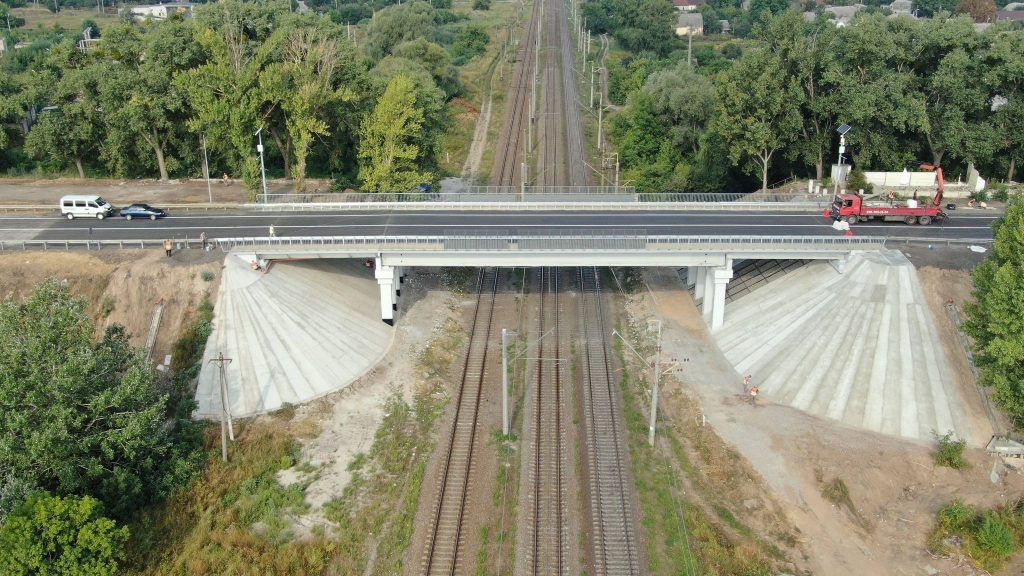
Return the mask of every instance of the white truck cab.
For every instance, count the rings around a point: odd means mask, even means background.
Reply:
[[[114,210],[113,206],[98,195],[66,195],[60,199],[60,206],[61,214],[70,220],[76,217],[94,217],[98,219],[102,219],[112,214]]]

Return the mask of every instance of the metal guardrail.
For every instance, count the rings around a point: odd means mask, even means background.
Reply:
[[[514,186],[463,187],[456,192],[369,193],[353,192],[299,194],[277,194],[259,195],[254,205],[264,205],[293,204],[298,205],[388,203],[469,203],[508,202],[517,204],[533,202],[579,202],[648,203],[671,202],[719,203],[736,202],[775,203],[810,202],[830,202],[832,197],[808,195],[801,193],[697,193],[675,192],[637,193],[634,187],[588,186],[554,186],[518,188]]]
[[[411,249],[431,245],[435,247],[426,249],[444,249],[446,245],[454,247],[468,239],[482,240],[496,247],[480,249],[507,249],[509,236],[413,237],[371,237],[296,237],[211,239],[209,243],[229,252],[233,247],[284,246],[370,245],[395,249]],[[994,241],[990,238],[963,239],[899,237],[815,237],[811,236],[762,238],[754,236],[727,237],[707,236],[630,236],[623,238],[632,242],[639,238],[645,240],[645,247],[699,240],[706,241],[705,245],[722,244],[729,240],[741,239],[737,244],[748,246],[780,244],[779,239],[798,239],[793,245],[844,245],[852,249],[880,244],[887,246],[901,245],[988,245]],[[15,250],[54,250],[153,249],[162,249],[163,239],[130,239],[122,240],[0,240],[0,252]],[[518,236],[520,240],[538,241],[562,238],[572,242],[578,242],[588,237],[575,235],[545,236],[536,235],[532,236]],[[199,239],[175,239],[175,249],[199,248]]]
[[[759,210],[805,212],[819,212],[830,205],[830,201],[822,200],[818,202],[737,202],[715,203],[691,202],[595,202],[573,201],[543,202],[506,202],[500,201],[478,202],[382,202],[295,204],[245,204],[242,208],[257,211],[282,212],[323,211],[411,211],[415,210],[450,211],[649,211],[657,210],[676,211],[688,210],[695,211],[748,211]]]
[[[162,204],[158,206],[169,211],[199,211],[240,209],[243,204],[233,203],[192,203]],[[59,213],[60,208],[52,204],[44,205],[0,205],[0,213],[9,212],[51,212],[55,214]]]

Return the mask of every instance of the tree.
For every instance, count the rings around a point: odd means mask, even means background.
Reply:
[[[787,81],[780,62],[771,54],[763,50],[747,50],[730,70],[719,76],[716,83],[718,95],[717,114],[712,124],[713,130],[723,137],[729,148],[729,158],[735,166],[744,161],[748,162],[748,170],[761,176],[761,190],[768,188],[768,175],[772,160],[776,153],[791,143],[797,136],[800,126],[799,108],[801,96],[795,86]]]
[[[79,178],[86,178],[82,162],[98,150],[103,139],[102,115],[99,100],[98,76],[91,69],[68,71],[52,88],[52,105],[56,105],[57,109],[40,114],[36,123],[25,139],[25,151],[38,159],[48,159],[62,167],[70,163],[75,165]]]
[[[773,15],[779,14],[788,10],[790,5],[789,0],[752,0],[750,7],[750,16],[753,23],[755,24],[764,19]]]
[[[424,38],[429,39],[433,37],[435,30],[435,12],[431,5],[421,0],[395,6],[391,6],[377,12],[371,21],[367,29],[367,42],[365,46],[368,54],[375,59],[379,59],[391,53],[392,48],[403,42]]]
[[[926,18],[931,18],[942,12],[952,12],[957,3],[957,0],[914,0],[913,7],[918,11],[920,16]]]
[[[401,76],[411,81],[414,88],[414,107],[422,113],[422,125],[417,136],[409,141],[418,148],[417,165],[428,171],[435,171],[437,167],[437,157],[441,140],[451,124],[449,109],[443,93],[434,82],[429,72],[421,65],[415,62],[390,55],[383,60],[371,71],[379,92],[383,93],[394,78]]]
[[[966,330],[973,340],[974,358],[980,373],[979,384],[993,388],[993,398],[1007,413],[1016,426],[1024,425],[1024,317],[1021,313],[1021,304],[1024,300],[1024,202],[1017,196],[1009,204],[1005,215],[994,223],[994,240],[990,256],[973,272],[975,302],[965,303],[965,310],[967,315]]]
[[[41,493],[31,497],[13,512],[0,527],[0,562],[4,567],[4,573],[13,576],[113,576],[118,573],[118,565],[125,555],[124,550],[129,534],[127,527],[117,527],[114,521],[102,515],[100,502],[90,497],[56,497]]]
[[[326,120],[330,106],[337,102],[354,98],[352,91],[346,86],[341,85],[339,78],[343,62],[353,62],[355,54],[352,44],[342,43],[332,37],[329,30],[313,26],[303,26],[290,30],[284,46],[283,62],[268,67],[261,77],[261,87],[276,86],[275,96],[269,97],[280,105],[285,114],[285,124],[289,137],[289,142],[293,144],[296,161],[294,168],[295,190],[303,191],[306,172],[306,160],[314,137],[326,137],[330,132]]]
[[[366,190],[376,192],[402,192],[411,190],[417,185],[431,180],[431,174],[418,171],[416,160],[419,155],[419,148],[414,142],[420,137],[423,121],[423,112],[415,106],[415,88],[413,82],[405,76],[397,76],[392,79],[372,112],[363,123],[359,151],[361,162],[360,177]]]
[[[779,15],[766,19],[755,28],[755,33],[782,65],[787,82],[797,87],[801,93],[800,108],[801,123],[798,140],[789,149],[789,157],[800,159],[815,168],[815,179],[823,179],[826,155],[835,141],[835,127],[839,125],[838,115],[840,107],[838,101],[842,83],[839,61],[836,57],[837,29],[832,23],[820,18],[808,23],[797,11],[787,11]]]
[[[399,58],[404,58],[421,64],[431,75],[439,88],[443,90],[445,94],[449,98],[458,94],[462,89],[457,68],[452,65],[448,54],[442,46],[422,38],[399,44],[392,51],[392,55]]]
[[[976,22],[983,23],[995,21],[997,10],[996,3],[992,0],[960,0],[956,7],[957,14],[967,14]]]
[[[169,21],[153,27],[143,35],[123,27],[117,35],[108,33],[103,42],[105,50],[117,51],[131,56],[104,62],[99,85],[100,99],[108,138],[105,142],[104,155],[110,165],[120,168],[121,173],[131,170],[132,152],[143,145],[151,150],[161,180],[169,180],[169,170],[177,167],[178,159],[169,155],[182,135],[182,129],[187,116],[185,110],[186,92],[172,82],[175,75],[200,64],[206,55],[194,38],[192,25],[178,21]]]
[[[673,27],[676,17],[676,12],[671,3],[664,0],[592,0],[582,4],[583,13],[589,29],[596,33],[611,33],[626,49],[636,53],[650,51],[662,55],[668,54],[678,43]]]
[[[993,105],[996,109],[992,123],[997,127],[995,134],[996,152],[1007,158],[1007,180],[1014,180],[1016,163],[1024,163],[1024,132],[1019,127],[1024,125],[1024,60],[1019,55],[1024,52],[1024,34],[998,34],[993,39],[992,44],[985,54],[982,67],[986,84],[990,87],[990,91],[1005,101],[1002,105],[995,104],[995,97]]]
[[[487,32],[483,27],[475,25],[470,25],[462,29],[456,36],[452,46],[452,50],[453,60],[457,63],[469,61],[476,56],[484,53],[490,38]]]
[[[674,146],[691,154],[696,154],[701,136],[706,130],[714,108],[715,93],[713,84],[704,77],[691,71],[684,61],[680,61],[674,69],[654,72],[648,77],[643,90],[650,95],[654,111],[659,115],[664,126],[668,126]]]
[[[85,494],[98,498],[119,517],[141,504],[162,496],[183,480],[180,453],[175,451],[173,431],[165,427],[167,397],[156,392],[153,372],[141,350],[132,348],[122,327],[110,326],[100,342],[93,343],[94,325],[85,312],[84,300],[72,298],[66,286],[52,278],[38,285],[22,304],[9,299],[0,304],[0,405],[5,415],[0,421],[0,468],[20,479],[60,495]]]

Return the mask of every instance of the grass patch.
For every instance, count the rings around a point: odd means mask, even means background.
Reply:
[[[932,453],[934,461],[937,465],[944,466],[959,470],[965,469],[969,467],[969,463],[964,459],[963,454],[967,442],[963,439],[956,439],[952,431],[940,436],[935,431],[931,431],[937,442],[937,449]]]
[[[206,472],[186,489],[170,497],[164,506],[143,512],[132,522],[128,574],[276,574],[301,575],[322,571],[335,545],[320,538],[301,542],[293,540],[291,515],[304,511],[304,485],[280,486],[274,473],[292,465],[297,442],[287,422],[267,418],[248,423],[237,422],[238,442],[232,445],[231,462],[223,463],[216,455],[219,448],[219,430],[209,429],[204,437],[208,457]]]
[[[991,510],[979,511],[957,499],[938,510],[936,525],[927,538],[927,548],[931,553],[944,556],[957,555],[968,558],[977,566],[989,572],[994,572],[1000,569],[1010,557],[1019,551],[1018,543],[1024,540],[1024,499]]]
[[[445,382],[465,338],[464,330],[455,321],[448,321],[418,357],[418,368],[427,376],[416,391],[411,406],[395,395],[385,405],[386,415],[375,435],[374,441],[369,451],[354,458],[349,467],[352,477],[342,494],[325,507],[326,517],[337,524],[336,535],[338,552],[331,566],[332,573],[388,575],[402,573],[404,556],[411,540],[426,466],[435,442],[436,421],[443,412],[446,403]]]
[[[703,508],[684,497],[683,478],[695,478],[699,473],[690,461],[685,448],[673,429],[662,425],[658,431],[660,446],[652,450],[647,443],[647,415],[642,404],[643,385],[631,379],[630,370],[623,370],[622,375],[623,408],[633,475],[641,507],[642,522],[647,538],[648,572],[653,575],[704,574],[773,575],[771,556],[781,556],[777,549],[757,540],[751,531],[729,510],[722,504],[712,507],[722,521],[751,542],[737,541],[719,526]],[[621,342],[617,338],[614,345],[620,365],[628,366]]]
[[[12,16],[25,19],[25,26],[12,30],[21,37],[28,39],[40,34],[53,31],[55,27],[65,30],[76,36],[82,29],[83,21],[90,19],[96,22],[102,31],[119,23],[119,18],[116,14],[106,13],[99,13],[93,9],[77,9],[67,8],[55,13],[46,8],[40,7],[26,6],[11,9]]]

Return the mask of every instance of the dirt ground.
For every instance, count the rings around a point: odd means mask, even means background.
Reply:
[[[644,323],[647,318],[658,317],[665,319],[664,353],[675,359],[689,358],[679,376],[664,386],[664,416],[673,428],[685,429],[693,418],[707,423],[723,441],[743,455],[735,473],[752,472],[758,479],[751,486],[766,486],[762,498],[779,504],[797,532],[801,554],[792,554],[795,569],[818,574],[963,575],[980,573],[961,560],[932,557],[925,549],[925,538],[934,525],[934,512],[956,497],[971,505],[990,507],[1019,497],[1024,491],[1024,476],[977,448],[968,448],[966,455],[972,466],[963,472],[933,465],[930,446],[853,428],[837,422],[820,419],[762,397],[754,408],[743,397],[741,378],[720,353],[690,297],[669,286],[668,275],[649,270],[644,274],[649,290],[633,297],[627,308],[633,322]],[[973,420],[987,423],[958,341],[953,340],[951,324],[942,306],[949,298],[959,305],[970,295],[969,258],[935,259],[955,270],[924,266],[919,276],[959,377]],[[852,509],[838,508],[821,495],[824,484],[840,478],[848,486]],[[759,522],[758,513],[744,519],[768,537],[776,528]],[[912,262],[926,259],[921,255],[911,253]]]
[[[39,204],[56,204],[64,194],[98,194],[115,205],[122,205],[134,202],[143,202],[155,204],[200,203],[210,202],[211,196],[214,203],[241,203],[249,201],[249,192],[241,181],[233,180],[228,186],[216,179],[212,180],[209,189],[205,180],[195,180],[183,179],[164,182],[150,179],[122,180],[118,179],[27,179],[5,178],[0,180],[0,205]],[[268,193],[294,193],[291,180],[268,180]],[[309,189],[328,190],[331,182],[312,179],[305,181]]]
[[[102,252],[10,252],[0,255],[0,266],[6,271],[0,278],[0,297],[22,299],[39,281],[52,276],[68,282],[73,294],[85,298],[88,311],[96,323],[99,335],[110,324],[117,323],[127,327],[133,346],[145,345],[158,301],[163,301],[164,308],[152,358],[161,363],[165,354],[169,354],[183,324],[196,310],[203,297],[208,294],[215,294],[220,278],[223,256],[220,252],[205,253],[199,250],[182,250],[167,259],[161,250],[111,250]],[[202,279],[202,272],[212,272],[213,278],[210,282]]]

